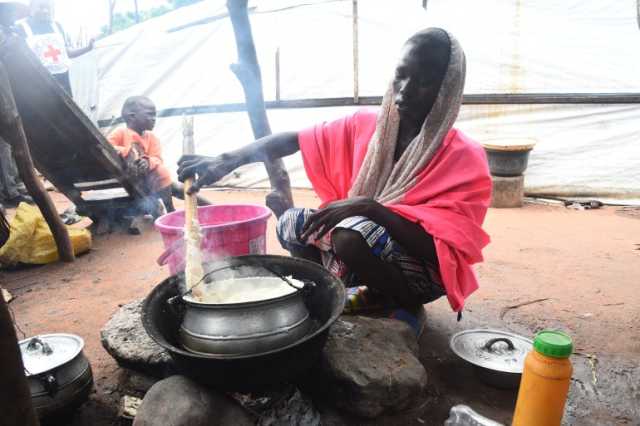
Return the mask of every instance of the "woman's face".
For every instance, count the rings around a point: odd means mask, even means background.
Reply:
[[[401,119],[421,124],[429,113],[437,97],[442,82],[442,78],[425,57],[424,49],[418,49],[414,43],[408,43],[404,47],[398,64],[396,68],[395,76],[393,81],[394,101],[396,105]]]

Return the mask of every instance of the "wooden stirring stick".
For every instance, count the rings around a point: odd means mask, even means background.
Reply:
[[[191,292],[193,298],[197,300],[203,298],[203,292],[200,286],[196,286],[204,278],[204,271],[202,265],[202,258],[200,248],[201,237],[200,232],[200,226],[197,211],[197,195],[188,193],[193,184],[193,179],[187,179],[184,183],[185,220],[184,233],[186,253],[185,280],[186,290]],[[194,131],[194,122],[193,117],[183,117],[183,155],[195,154]]]

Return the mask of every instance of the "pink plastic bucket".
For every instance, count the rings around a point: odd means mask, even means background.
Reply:
[[[202,257],[205,262],[223,257],[253,254],[266,254],[266,228],[271,212],[268,208],[257,205],[217,205],[198,208],[198,216],[200,224],[202,237],[201,242]],[[166,250],[157,261],[161,265],[168,265],[172,275],[182,272],[185,267],[185,252],[183,236],[184,216],[184,211],[180,210],[163,216],[156,220],[155,227],[160,232]]]

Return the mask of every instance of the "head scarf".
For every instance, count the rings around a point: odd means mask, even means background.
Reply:
[[[376,129],[369,144],[365,158],[349,193],[350,197],[365,196],[386,204],[393,204],[401,201],[404,195],[415,183],[418,176],[431,161],[456,120],[461,104],[465,79],[466,66],[464,52],[457,40],[447,32],[450,42],[450,56],[448,66],[435,102],[431,110],[426,117],[417,136],[413,139],[398,161],[394,163],[394,155],[396,148],[400,119],[394,100],[393,83],[389,88],[383,98],[381,108],[377,118]],[[438,31],[445,31],[438,29],[432,29]]]

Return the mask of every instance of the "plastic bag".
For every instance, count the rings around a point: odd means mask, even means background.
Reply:
[[[44,264],[56,262],[59,258],[56,244],[48,225],[37,207],[22,202],[17,208],[15,217],[10,221],[10,237],[6,244],[0,249],[0,264],[7,266],[15,265],[20,263],[27,264]],[[75,255],[81,254],[90,250],[92,245],[91,233],[87,230],[67,227]]]

